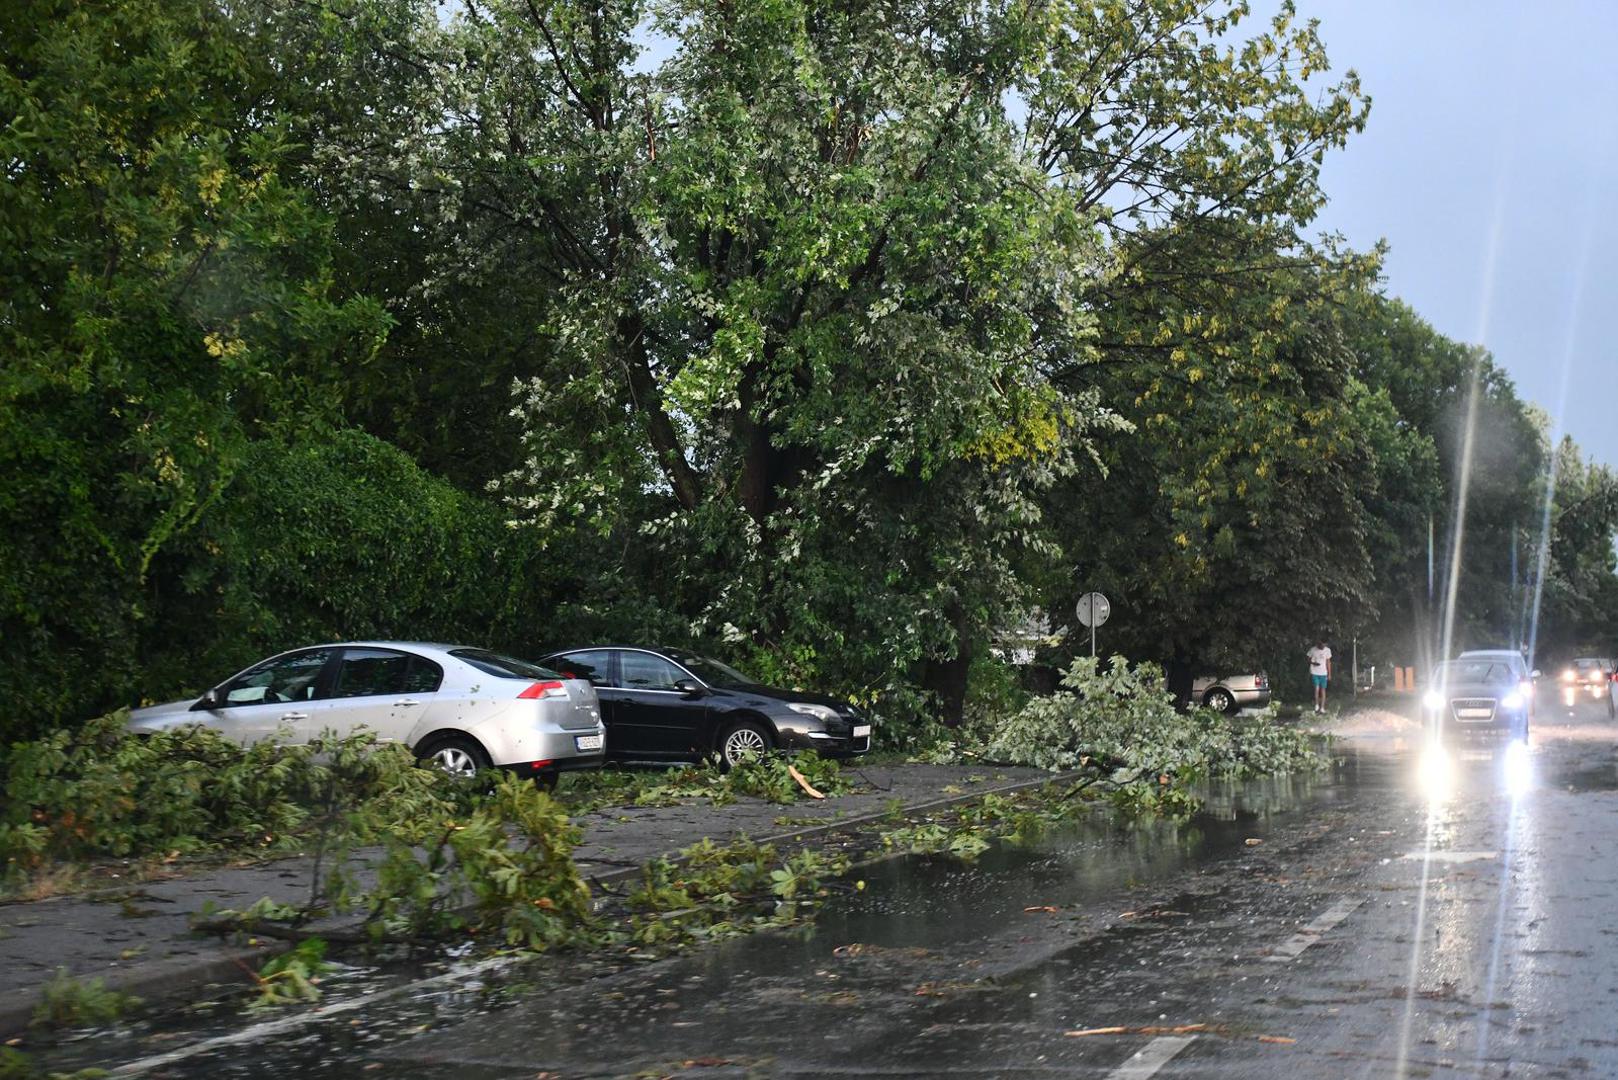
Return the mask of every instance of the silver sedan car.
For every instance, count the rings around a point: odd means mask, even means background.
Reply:
[[[1192,700],[1224,713],[1235,713],[1246,707],[1262,708],[1271,701],[1271,690],[1265,673],[1202,676],[1193,681]]]
[[[323,645],[280,653],[235,675],[195,699],[133,710],[128,729],[141,734],[187,725],[207,726],[244,745],[275,736],[302,744],[331,729],[342,735],[364,728],[382,740],[402,742],[419,757],[459,776],[498,766],[552,784],[561,771],[600,766],[605,748],[605,732],[595,691],[588,681],[570,678],[533,664],[478,648],[426,643],[371,641]]]

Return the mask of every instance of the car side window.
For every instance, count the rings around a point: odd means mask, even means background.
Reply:
[[[434,692],[441,680],[441,671],[436,664],[415,655],[391,650],[365,648],[345,650],[338,667],[331,695],[334,699]]]
[[[319,676],[334,652],[329,649],[314,649],[275,658],[250,669],[227,684],[222,695],[221,707],[227,708],[246,705],[287,703],[313,700],[317,694]]]
[[[443,670],[436,662],[417,655],[411,655],[407,672],[404,693],[434,693],[439,689],[443,678]]]
[[[621,682],[625,688],[643,690],[675,690],[677,681],[686,677],[682,670],[671,662],[661,657],[642,652],[624,651],[619,655],[622,674]]]
[[[551,664],[568,677],[588,680],[594,686],[610,686],[610,652],[605,650],[589,650],[557,656]]]

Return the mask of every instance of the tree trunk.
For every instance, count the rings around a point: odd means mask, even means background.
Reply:
[[[1195,675],[1195,664],[1193,658],[1177,653],[1168,660],[1165,669],[1167,688],[1173,696],[1176,709],[1183,712],[1188,710],[1192,703],[1192,688]]]
[[[962,724],[970,668],[976,649],[967,631],[965,615],[956,605],[951,608],[951,620],[956,632],[956,645],[954,655],[944,659],[928,659],[923,672],[922,685],[930,700],[935,717],[947,727],[954,728]]]

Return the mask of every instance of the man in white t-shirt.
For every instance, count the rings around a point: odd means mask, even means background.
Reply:
[[[1322,638],[1307,652],[1314,689],[1315,703],[1314,713],[1323,714],[1326,710],[1326,690],[1330,679],[1332,652]]]

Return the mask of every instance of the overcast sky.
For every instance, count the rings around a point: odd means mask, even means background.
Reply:
[[[1373,101],[1368,130],[1327,162],[1323,181],[1332,201],[1319,223],[1363,249],[1383,237],[1389,242],[1388,287],[1449,337],[1485,344],[1512,375],[1522,396],[1542,406],[1593,458],[1618,465],[1618,131],[1618,2],[1603,0],[1297,0],[1301,17],[1319,17],[1334,71],[1355,68]]]

